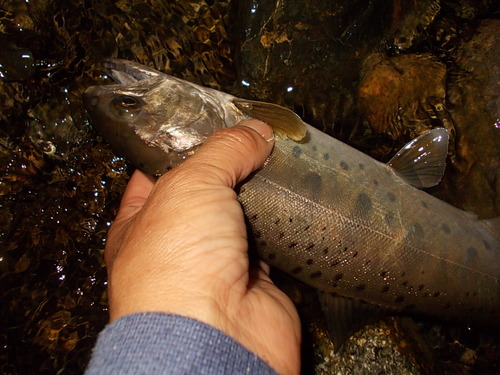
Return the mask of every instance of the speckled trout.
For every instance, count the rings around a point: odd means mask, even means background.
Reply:
[[[249,117],[254,117],[270,123],[276,134],[275,148],[265,165],[240,186],[238,196],[248,220],[259,255],[266,262],[330,296],[335,295],[393,310],[419,313],[442,317],[499,324],[499,255],[498,220],[483,221],[418,189],[437,184],[445,166],[448,137],[445,129],[434,129],[416,138],[406,146],[386,165],[302,122],[293,112],[277,105],[246,100],[170,76],[136,63],[120,60],[107,60],[103,64],[108,73],[118,84],[89,87],[84,94],[84,102],[94,124],[115,150],[145,172],[158,175],[175,166],[194,153],[199,146],[215,130],[233,125]]]

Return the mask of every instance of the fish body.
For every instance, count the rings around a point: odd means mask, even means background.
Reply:
[[[426,173],[412,173],[420,164],[417,159],[432,156],[424,162],[424,172],[442,168],[443,164],[433,159],[434,151],[424,152],[409,164],[396,160],[391,164],[407,166],[397,172],[391,167],[378,161],[298,120],[282,107],[242,100],[221,92],[180,80],[135,63],[119,60],[108,60],[104,64],[118,85],[89,87],[84,96],[85,105],[95,124],[114,148],[147,173],[160,174],[179,163],[194,152],[213,131],[236,124],[250,115],[272,123],[278,135],[273,152],[263,167],[239,188],[238,197],[245,211],[260,257],[268,263],[311,286],[331,295],[339,295],[397,311],[406,311],[442,317],[499,324],[499,262],[500,246],[497,232],[488,224],[410,185],[401,176],[413,177],[413,185],[430,186]],[[447,141],[446,133],[437,131],[405,149],[412,151]]]

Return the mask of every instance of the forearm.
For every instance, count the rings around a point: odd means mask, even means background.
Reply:
[[[122,317],[106,327],[100,334],[85,375],[110,374],[188,374],[192,375],[201,374],[277,374],[257,356],[250,352],[237,342],[220,331],[208,325],[192,319],[175,315],[156,313],[140,313]]]

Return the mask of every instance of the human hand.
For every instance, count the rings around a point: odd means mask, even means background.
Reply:
[[[135,172],[126,189],[119,212],[109,232],[105,253],[109,279],[109,301],[111,322],[125,315],[141,312],[163,312],[191,317],[216,327],[259,356],[278,372],[285,374],[298,374],[300,370],[300,323],[294,304],[270,281],[265,264],[258,269],[251,269],[249,264],[247,235],[243,212],[233,189],[236,184],[262,165],[273,147],[272,130],[262,122],[251,120],[241,125],[215,132],[197,152],[180,166],[167,173],[156,182],[139,171]]]

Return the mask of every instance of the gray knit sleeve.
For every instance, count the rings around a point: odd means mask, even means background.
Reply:
[[[174,375],[187,374],[191,375],[226,374],[277,374],[257,356],[246,349],[240,344],[217,329],[195,320],[181,316],[158,313],[140,313],[123,317],[108,325],[100,334],[93,351],[91,360],[86,371],[85,375],[120,374],[167,374]]]

